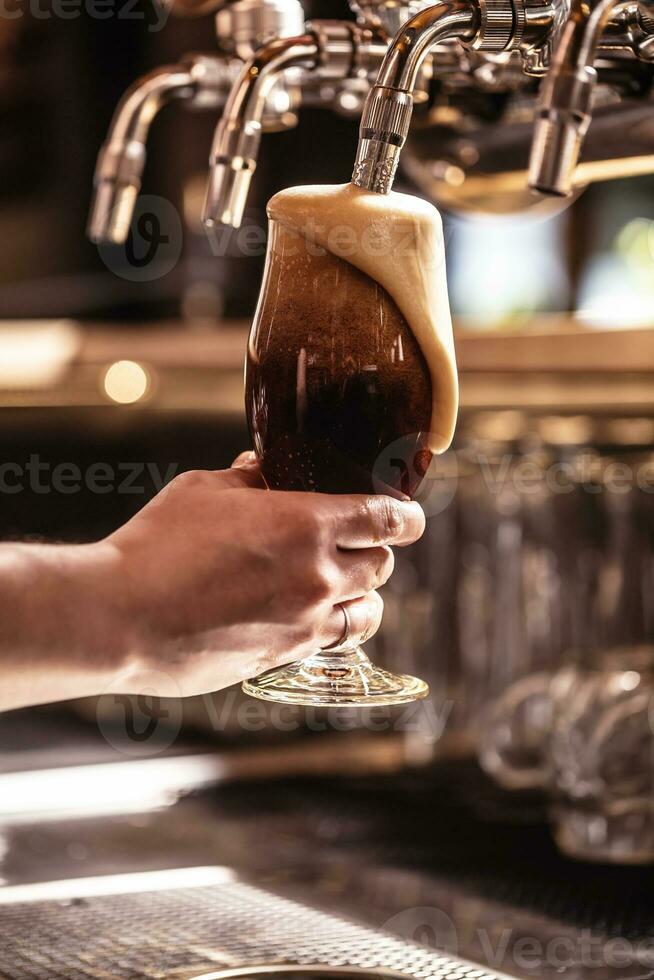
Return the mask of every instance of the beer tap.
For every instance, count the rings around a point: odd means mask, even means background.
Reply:
[[[390,191],[403,146],[407,173],[423,192],[445,207],[485,211],[520,210],[537,203],[549,209],[573,190],[573,181],[586,182],[654,171],[650,129],[631,124],[648,113],[654,85],[654,0],[440,0],[427,6],[423,0],[347,0],[357,20],[306,22],[300,0],[159,0],[184,16],[215,14],[216,56],[195,56],[144,77],[123,97],[98,160],[89,235],[95,241],[125,241],[142,177],[149,126],[159,110],[173,100],[192,107],[225,108],[214,135],[203,218],[206,227],[221,223],[237,227],[241,221],[263,133],[295,126],[298,106],[315,104],[361,118],[353,184],[382,194]],[[602,99],[596,99],[595,122],[580,160],[598,76],[592,62],[601,51]],[[420,101],[430,104],[419,127],[409,134],[413,108]],[[546,195],[538,203],[529,188]]]
[[[298,36],[273,40],[259,49],[244,65],[232,89],[223,115],[217,127],[211,153],[209,182],[203,214],[204,224],[209,228],[218,223],[238,228],[242,219],[250,183],[256,167],[262,128],[262,114],[268,92],[288,69],[304,69],[314,80],[342,80],[369,72],[371,64],[377,67],[386,48],[386,41],[378,33],[349,22],[329,21],[314,21],[306,25],[305,33]]]
[[[123,243],[127,238],[146,158],[146,144],[151,123],[163,106],[174,100],[183,101],[196,106],[212,107],[221,105],[233,79],[233,73],[222,58],[196,55],[177,65],[161,68],[148,74],[138,81],[126,92],[113,117],[108,137],[99,154],[94,179],[94,193],[87,233],[93,242]]]
[[[565,197],[572,193],[575,170],[578,164],[583,142],[591,120],[593,94],[597,83],[597,73],[593,65],[602,34],[613,25],[636,51],[648,37],[649,15],[635,3],[618,0],[602,0],[589,6],[587,0],[574,0],[571,12],[555,51],[553,64],[541,87],[538,111],[534,130],[529,171],[529,186],[540,193]]]
[[[216,55],[190,55],[179,64],[154,71],[133,84],[123,97],[114,115],[108,136],[99,154],[94,180],[95,187],[88,227],[89,238],[96,242],[123,243],[127,238],[145,163],[147,137],[151,123],[160,110],[171,101],[178,101],[194,108],[220,108],[224,105],[241,64],[268,39],[297,35],[304,28],[304,14],[299,0],[161,0],[178,16],[195,17],[215,12],[215,32],[220,54]],[[291,112],[279,113],[274,106],[267,124],[280,128],[293,117]]]
[[[475,51],[500,53],[520,48],[524,53],[542,42],[547,35],[554,18],[554,7],[547,5],[533,4],[538,16],[528,16],[531,8],[522,0],[442,0],[438,4],[422,9],[403,25],[389,47],[374,86],[368,95],[361,119],[359,140],[352,181],[357,186],[384,194],[390,193],[403,145],[407,137],[413,108],[415,85],[421,65],[429,52],[442,41],[456,39]],[[438,74],[438,57],[435,55],[434,70]]]

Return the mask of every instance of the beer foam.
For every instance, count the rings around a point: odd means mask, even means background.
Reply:
[[[291,187],[271,197],[267,210],[269,217],[354,266],[383,287],[395,302],[408,324],[424,356],[431,377],[432,401],[429,447],[433,453],[441,453],[449,447],[455,428],[458,406],[458,381],[445,269],[444,241],[440,214],[431,204],[413,196],[396,192],[380,195],[349,184]]]

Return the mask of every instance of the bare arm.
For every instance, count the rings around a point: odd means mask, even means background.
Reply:
[[[128,523],[102,542],[77,546],[0,544],[0,710],[111,691],[136,694],[145,687],[163,696],[185,696],[219,689],[282,663],[298,659],[341,636],[343,619],[337,604],[347,603],[354,638],[371,636],[379,626],[383,605],[376,590],[390,577],[394,561],[388,544],[406,545],[420,536],[425,524],[419,505],[380,497],[286,493],[264,490],[256,464],[246,455],[228,471],[187,473],[177,478]]]
[[[0,544],[0,710],[98,693],[130,669],[124,638],[128,629],[121,612],[121,597],[114,575],[117,570],[118,558],[113,547],[105,542],[90,545],[72,546],[29,544]]]

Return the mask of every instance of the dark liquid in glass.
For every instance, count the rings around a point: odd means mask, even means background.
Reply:
[[[274,223],[261,297],[249,343],[246,373],[246,408],[251,435],[267,484],[274,489],[332,492],[415,494],[432,458],[427,446],[432,400],[429,368],[408,324],[390,295],[378,284],[348,262],[307,243]]]

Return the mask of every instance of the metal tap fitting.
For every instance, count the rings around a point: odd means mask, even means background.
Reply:
[[[358,47],[371,41],[370,32],[347,22],[317,21],[306,25],[306,33],[297,37],[277,39],[260,48],[244,65],[232,88],[223,116],[216,129],[210,160],[210,175],[203,215],[205,226],[211,227],[218,223],[234,227],[240,227],[251,180],[256,168],[262,129],[262,115],[267,94],[288,68],[304,68],[324,80],[345,78],[360,71],[361,62]]]
[[[390,45],[379,72],[375,85],[368,95],[361,119],[359,140],[352,181],[357,186],[384,194],[390,192],[404,142],[408,134],[413,107],[416,82],[422,63],[429,52],[437,43],[447,39],[457,39],[478,51],[499,52],[515,48],[523,42],[526,18],[523,0],[442,0],[438,4],[423,9],[403,25]],[[437,58],[434,54],[434,72],[438,70]]]
[[[597,80],[597,74],[593,64],[601,37],[611,18],[624,4],[623,0],[602,0],[589,7],[586,0],[574,0],[571,12],[554,53],[552,67],[541,85],[538,112],[534,130],[529,170],[529,187],[541,193],[557,196],[569,196],[574,190],[574,176],[587,130],[591,120],[593,96]]]
[[[174,100],[182,100],[200,106],[214,107],[222,103],[233,76],[222,59],[199,55],[190,57],[183,63],[151,72],[135,83],[124,96],[114,114],[107,139],[100,151],[94,177],[94,191],[88,226],[88,235],[93,242],[123,243],[127,239],[146,158],[146,144],[151,123],[163,106]]]

